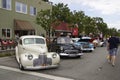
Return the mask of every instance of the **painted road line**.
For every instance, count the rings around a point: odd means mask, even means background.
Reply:
[[[46,74],[39,73],[30,71],[28,72],[19,70],[19,69],[14,68],[0,65],[0,68],[3,69],[12,71],[26,74],[35,76],[42,77],[55,80],[75,80],[73,79],[67,78],[55,76]]]

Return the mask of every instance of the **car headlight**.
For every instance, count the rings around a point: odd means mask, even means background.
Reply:
[[[31,60],[33,59],[33,55],[29,54],[31,55],[28,55],[28,59]]]
[[[64,49],[61,45],[60,50],[62,51]]]
[[[83,46],[80,46],[81,49],[83,49]]]
[[[52,57],[55,58],[57,57],[57,54],[53,53],[55,54],[52,54]]]

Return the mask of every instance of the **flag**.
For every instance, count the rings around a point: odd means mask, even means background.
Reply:
[[[73,28],[72,35],[74,36],[78,36],[78,27],[74,27],[76,28]]]

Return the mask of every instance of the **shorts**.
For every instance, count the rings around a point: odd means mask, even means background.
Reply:
[[[109,52],[110,56],[111,56],[117,55],[117,48],[112,48],[114,49],[110,49]]]

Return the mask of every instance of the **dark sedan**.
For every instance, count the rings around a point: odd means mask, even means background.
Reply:
[[[80,48],[79,47],[79,46],[74,45],[71,38],[67,37],[61,37],[53,39],[53,41],[48,47],[50,52],[51,51],[56,52],[62,57],[81,57],[83,54]]]

